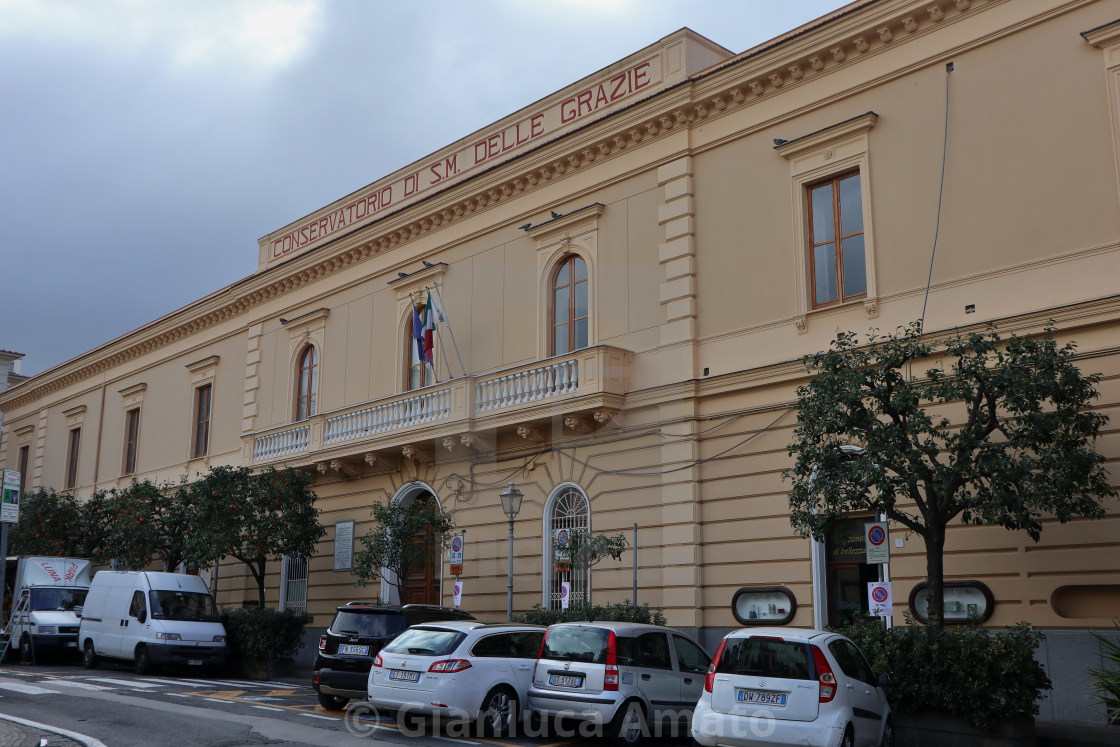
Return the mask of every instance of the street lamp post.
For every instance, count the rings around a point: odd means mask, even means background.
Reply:
[[[507,621],[512,619],[513,581],[513,555],[514,521],[520,510],[523,497],[523,493],[516,488],[514,483],[510,481],[508,489],[499,495],[503,511],[508,518],[509,529],[508,540],[508,567],[507,590]]]

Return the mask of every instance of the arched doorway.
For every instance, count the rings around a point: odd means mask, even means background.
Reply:
[[[431,532],[421,532],[411,539],[414,545],[427,545],[433,561],[429,566],[409,573],[400,585],[399,598],[396,586],[385,582],[384,578],[395,580],[393,572],[388,569],[382,568],[382,581],[381,598],[391,603],[410,604],[441,604],[442,562],[440,544]],[[392,501],[406,507],[418,501],[423,504],[439,505],[438,499],[430,487],[422,483],[414,483],[399,490]]]
[[[412,539],[414,545],[427,545],[434,558],[433,564],[425,568],[419,569],[409,574],[402,585],[403,604],[440,604],[440,575],[437,569],[441,567],[439,552],[439,543],[435,541],[430,531],[419,534]],[[429,492],[423,492],[411,498],[410,503],[432,504],[436,502],[435,496]]]

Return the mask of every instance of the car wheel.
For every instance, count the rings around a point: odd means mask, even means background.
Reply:
[[[152,673],[153,667],[149,652],[146,647],[142,646],[137,649],[134,662],[134,672],[139,675],[146,675]]]
[[[82,663],[85,668],[90,669],[97,668],[98,658],[91,640],[87,640],[85,643],[82,654]]]
[[[849,725],[846,729],[842,740],[839,747],[854,747],[854,739],[852,727]]]
[[[349,700],[349,698],[327,694],[321,692],[317,694],[320,705],[326,710],[337,711],[344,710]]]
[[[621,707],[610,723],[609,734],[613,742],[622,745],[634,745],[641,741],[647,730],[645,716],[641,704],[636,701],[630,701]]]
[[[483,703],[479,713],[479,722],[483,736],[503,736],[509,732],[512,723],[517,719],[518,709],[518,701],[514,692],[506,687],[497,687],[489,693]]]
[[[893,728],[893,724],[889,718],[888,718],[884,726],[882,738],[880,743],[880,747],[894,747],[895,743],[895,740]]]

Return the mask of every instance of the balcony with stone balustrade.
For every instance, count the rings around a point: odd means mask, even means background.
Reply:
[[[454,379],[421,389],[318,414],[308,419],[243,435],[243,462],[253,466],[295,466],[352,477],[399,469],[402,463],[455,459],[496,450],[500,438],[515,444],[550,441],[558,434],[573,435],[598,429],[621,410],[629,387],[630,352],[604,344],[528,364]]]

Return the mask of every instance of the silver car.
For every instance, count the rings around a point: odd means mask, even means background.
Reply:
[[[623,744],[634,744],[647,735],[668,736],[675,728],[680,735],[686,735],[693,708],[702,692],[710,657],[700,645],[679,631],[655,625],[609,622],[558,623],[548,628],[534,672],[527,700],[531,710],[547,718],[574,719],[595,724],[596,730]]]

